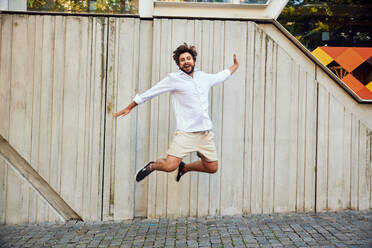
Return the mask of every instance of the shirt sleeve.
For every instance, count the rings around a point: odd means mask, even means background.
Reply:
[[[210,87],[211,85],[211,87],[217,84],[221,83],[227,79],[231,76],[230,70],[228,69],[226,69],[222,71],[215,74],[212,74],[212,79]]]
[[[167,77],[163,79],[156,84],[152,87],[141,94],[137,94],[134,98],[133,101],[137,103],[139,105],[161,94],[166,92],[170,92],[174,90],[174,88],[172,84],[169,76],[167,76]]]

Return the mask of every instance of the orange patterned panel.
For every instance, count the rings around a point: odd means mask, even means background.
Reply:
[[[342,54],[347,48],[348,50],[348,47],[320,47],[323,51],[327,53],[328,55],[334,59],[335,58]]]
[[[355,52],[356,52],[362,57],[366,60],[370,58],[372,55],[372,48],[370,47],[363,47],[359,48],[353,48]]]
[[[350,74],[349,74],[343,78],[342,81],[347,85],[356,93],[362,89],[364,87],[365,87],[362,83],[353,76]]]
[[[372,93],[368,88],[364,86],[364,87],[356,93],[363,99],[372,99]]]
[[[356,68],[366,60],[362,57],[351,48],[346,49],[341,55],[334,59],[339,64],[346,70],[349,72],[353,71]]]

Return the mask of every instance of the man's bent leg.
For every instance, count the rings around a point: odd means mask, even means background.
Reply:
[[[218,168],[218,161],[214,161],[210,162],[203,158],[203,159],[192,163],[186,164],[184,168],[184,172],[195,171],[201,172],[210,173],[212,174],[217,172]]]
[[[177,169],[179,165],[182,160],[182,158],[180,158],[170,155],[168,155],[166,159],[160,159],[156,160],[156,162],[151,164],[150,166],[150,170],[152,171],[155,170],[167,172],[171,172]]]

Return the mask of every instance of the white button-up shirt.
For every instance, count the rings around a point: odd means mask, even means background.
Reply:
[[[192,132],[203,131],[212,129],[212,122],[209,116],[208,109],[208,102],[209,89],[213,86],[226,80],[231,74],[229,68],[215,74],[208,74],[202,71],[196,69],[194,72],[194,77],[189,76],[181,70],[177,72],[168,74],[169,75],[143,93],[135,96],[134,101],[139,105],[152,98],[166,92],[170,92],[177,124],[177,129],[187,132]]]

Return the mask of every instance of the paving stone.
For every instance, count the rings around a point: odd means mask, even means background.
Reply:
[[[222,247],[226,248],[233,247],[361,247],[372,247],[372,238],[370,234],[372,229],[372,211],[347,211],[343,212],[288,214],[270,214],[234,216],[213,216],[193,218],[163,219],[136,219],[128,221],[84,222],[69,222],[61,224],[0,225],[0,247],[71,247],[88,248],[107,247],[112,248],[157,247],[165,248],[183,247],[200,248],[204,247],[213,248]]]

